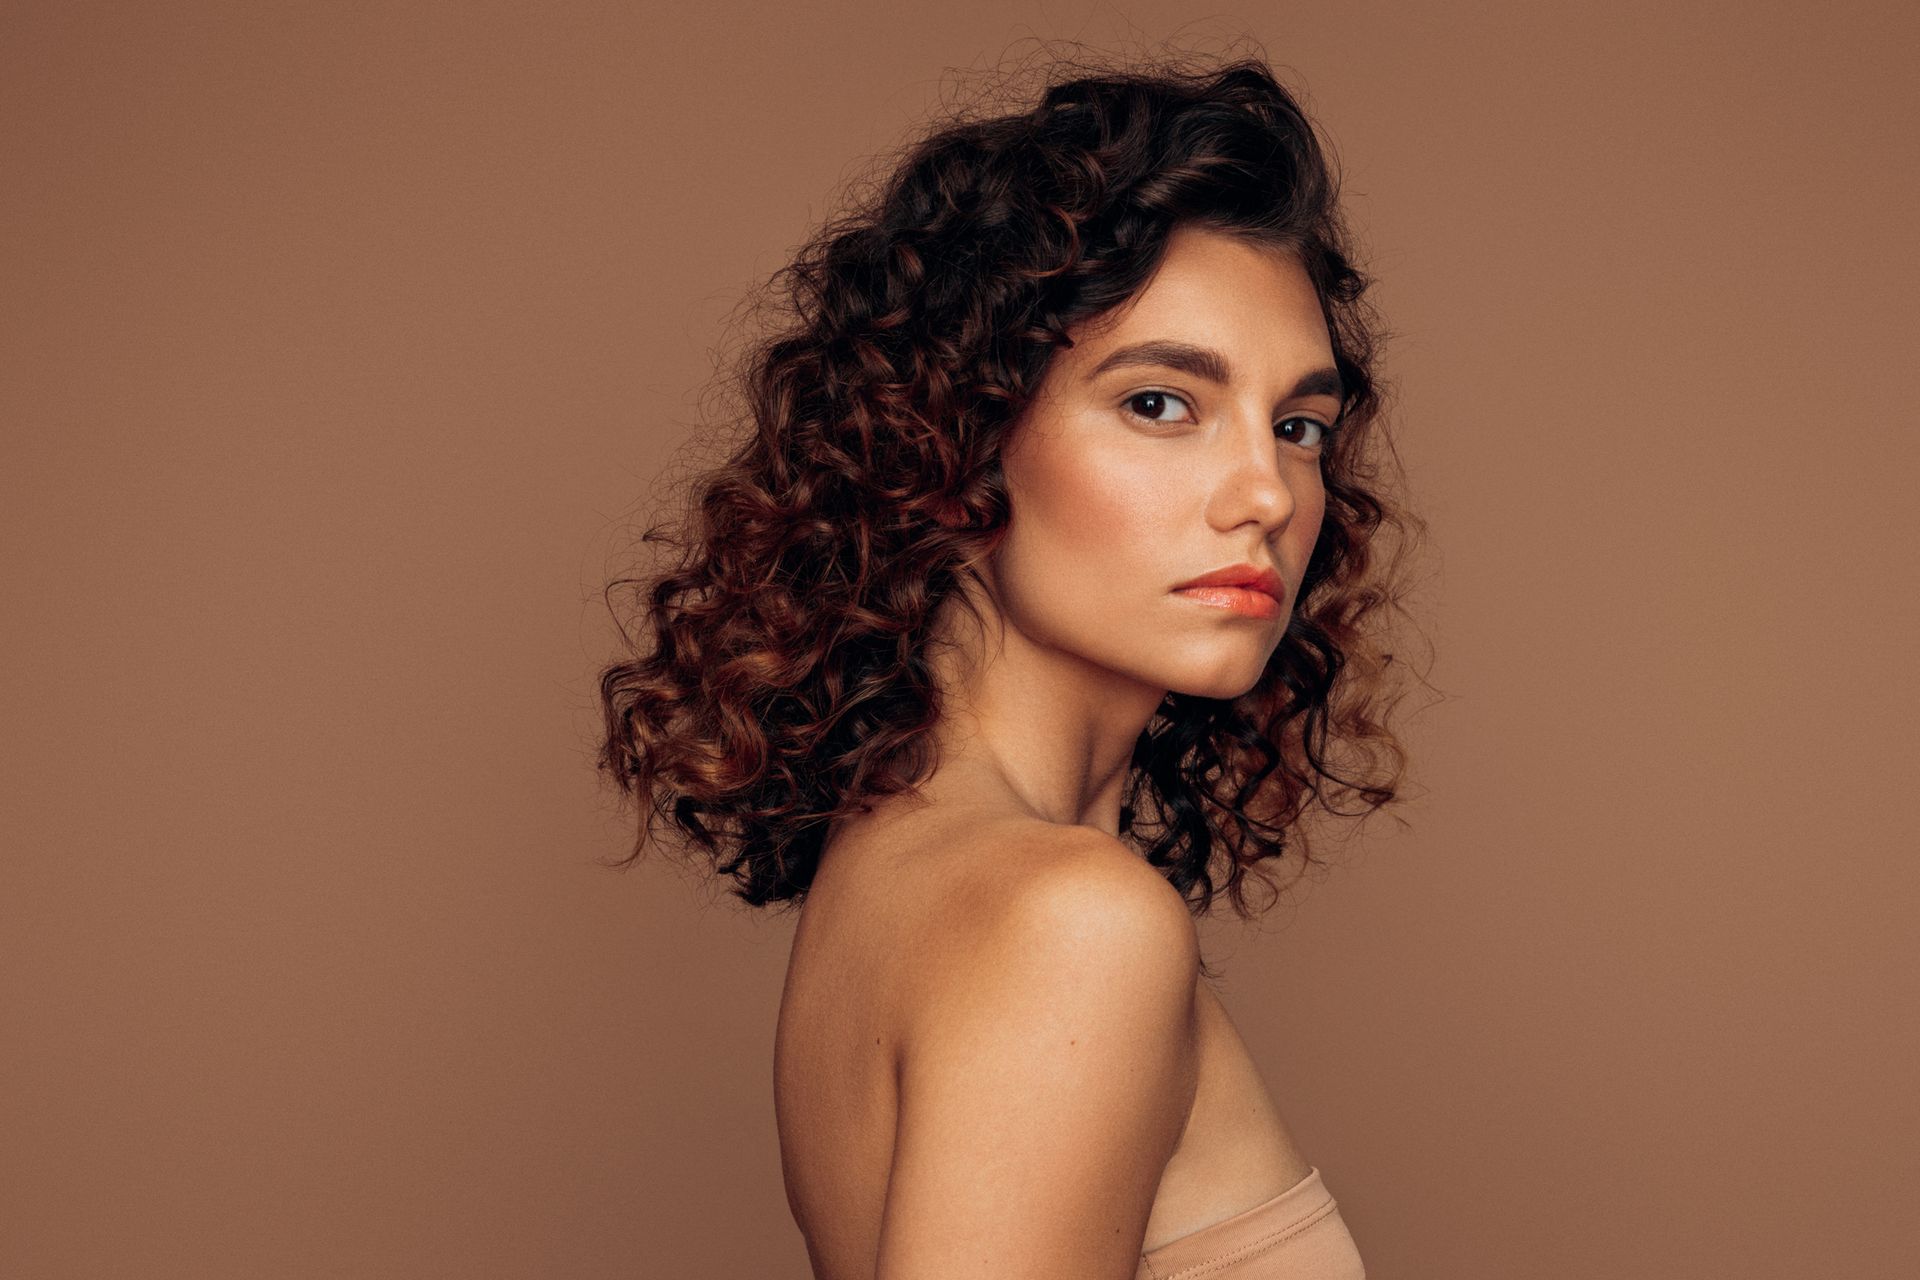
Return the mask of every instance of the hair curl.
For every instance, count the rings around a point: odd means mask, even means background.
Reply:
[[[1062,77],[1087,68],[1057,62],[1037,103],[1014,113],[952,119],[908,147],[876,189],[820,229],[773,278],[782,321],[749,348],[737,386],[751,430],[723,463],[704,472],[678,523],[655,523],[641,538],[678,551],[661,573],[612,583],[633,590],[653,645],[609,666],[599,681],[606,732],[598,763],[643,810],[630,864],[659,826],[672,824],[751,906],[805,900],[830,822],[926,778],[940,702],[926,655],[936,613],[1002,540],[1012,514],[998,464],[1005,439],[1071,328],[1133,297],[1152,275],[1176,226],[1199,224],[1293,251],[1318,291],[1347,400],[1323,461],[1327,510],[1290,623],[1255,688],[1231,701],[1170,693],[1134,746],[1120,828],[1201,914],[1213,903],[1215,854],[1224,854],[1225,891],[1244,918],[1246,873],[1286,852],[1311,800],[1335,815],[1361,818],[1396,798],[1407,755],[1384,723],[1395,662],[1371,624],[1399,599],[1396,574],[1406,537],[1385,557],[1376,535],[1421,526],[1380,485],[1382,385],[1374,365],[1385,330],[1362,296],[1372,281],[1354,265],[1334,168],[1301,107],[1258,57],[1193,69],[1171,62]],[[1341,811],[1334,798],[1358,796],[1359,812]]]

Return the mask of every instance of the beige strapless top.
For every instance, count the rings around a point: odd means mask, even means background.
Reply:
[[[1305,1179],[1264,1203],[1141,1254],[1134,1280],[1363,1280],[1365,1274],[1360,1255],[1316,1166]]]

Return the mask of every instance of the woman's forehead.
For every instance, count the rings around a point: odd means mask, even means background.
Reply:
[[[1328,360],[1332,348],[1320,299],[1298,256],[1283,248],[1258,244],[1223,232],[1178,232],[1154,274],[1137,294],[1081,327],[1063,361],[1085,377],[1118,363],[1145,363],[1136,356],[1162,354],[1182,346],[1219,354],[1226,367],[1195,371],[1223,382],[1222,372],[1251,373],[1280,364]]]

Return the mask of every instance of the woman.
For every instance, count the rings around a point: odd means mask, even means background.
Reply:
[[[1414,525],[1378,490],[1376,340],[1323,149],[1298,105],[1258,59],[1194,72],[1170,66],[1059,78],[1029,110],[946,125],[913,147],[862,207],[827,226],[778,277],[789,311],[745,366],[751,437],[701,483],[669,568],[645,584],[647,650],[605,672],[606,769],[644,803],[637,856],[657,824],[678,832],[751,904],[801,906],[776,1038],[774,1087],[788,1199],[819,1278],[1359,1276],[1362,1264],[1317,1170],[1295,1143],[1211,987],[1194,926],[1220,886],[1244,916],[1246,883],[1294,846],[1308,802],[1357,795],[1364,814],[1394,799],[1403,753],[1381,722],[1388,666],[1366,623],[1394,598],[1374,534]]]

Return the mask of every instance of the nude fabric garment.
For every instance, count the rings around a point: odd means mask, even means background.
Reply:
[[[1316,1166],[1305,1179],[1272,1199],[1215,1224],[1142,1253],[1134,1280],[1363,1280],[1365,1273],[1359,1253]]]

